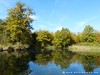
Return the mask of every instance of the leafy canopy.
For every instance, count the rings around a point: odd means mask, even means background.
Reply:
[[[49,45],[47,44],[51,44],[53,38],[52,34],[45,30],[41,30],[37,32],[37,35],[36,39],[38,42],[38,44],[41,44],[39,45],[43,47]]]
[[[33,18],[29,18],[31,17],[29,16],[34,14],[30,8],[29,7],[25,7],[25,4],[20,2],[17,2],[15,7],[14,7],[10,9],[9,8],[8,15],[8,16],[6,20],[7,20],[7,27],[6,28],[7,32],[9,32],[10,41],[15,42],[27,43],[29,38],[30,38],[30,29],[32,29],[32,28],[31,24],[33,20],[31,19]],[[23,41],[25,42],[20,42]]]
[[[62,28],[62,30],[60,31],[58,31],[55,33],[53,42],[56,47],[58,47],[62,48],[66,47],[72,43],[72,39],[71,32],[66,28]]]

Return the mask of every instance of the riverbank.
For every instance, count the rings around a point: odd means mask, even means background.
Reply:
[[[82,45],[84,46],[80,45],[71,45],[73,46],[69,46],[68,49],[73,52],[77,52],[88,53],[100,53],[100,47],[98,46],[86,46]]]
[[[29,45],[23,44],[19,44],[11,45],[13,44],[9,44],[7,45],[0,45],[0,52],[5,51],[13,51],[20,50],[24,50],[29,48]]]

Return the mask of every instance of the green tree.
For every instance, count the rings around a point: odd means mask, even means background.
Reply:
[[[25,4],[20,2],[17,2],[15,7],[14,7],[10,9],[9,10],[7,19],[6,17],[7,22],[7,26],[6,29],[8,33],[10,42],[14,43],[18,42],[26,44],[29,43],[30,35],[31,30],[30,32],[31,28],[32,30],[31,24],[33,20],[31,19],[33,18],[29,18],[31,17],[29,16],[34,14],[30,8],[25,6]]]
[[[93,27],[89,25],[85,26],[83,33],[89,34],[87,33],[93,33],[94,31]]]
[[[56,47],[64,49],[62,48],[64,48],[72,44],[73,42],[72,36],[70,31],[66,28],[61,28],[63,29],[59,31],[59,30],[55,33],[53,43]]]
[[[100,44],[100,32],[96,32],[96,42]]]
[[[48,45],[51,45],[53,37],[51,33],[45,30],[41,30],[37,32],[35,33],[37,33],[37,37],[36,38],[38,46],[42,46],[40,47],[44,48]]]
[[[76,36],[76,41],[77,43],[82,42],[82,33],[78,33]]]
[[[5,20],[1,20],[0,18],[0,43],[2,44],[6,43],[7,40],[6,35],[6,29],[5,31],[6,25],[7,25]]]
[[[88,25],[84,28],[83,35],[83,41],[86,42],[84,41],[89,42],[94,42],[95,40],[95,35],[93,27],[89,25]]]
[[[95,30],[94,30],[92,26],[89,25],[85,26],[85,27],[83,32],[78,34],[77,37],[78,40],[76,41],[81,42],[90,43],[94,43],[96,38]]]

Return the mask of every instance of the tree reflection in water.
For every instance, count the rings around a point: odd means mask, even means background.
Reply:
[[[0,55],[0,75],[27,75],[32,71],[30,71],[28,63],[31,61],[35,62],[33,63],[39,65],[43,65],[43,66],[48,64],[50,62],[54,62],[52,63],[56,64],[56,66],[60,66],[62,68],[60,69],[65,69],[69,68],[70,64],[74,62],[77,62],[83,65],[85,71],[88,72],[93,72],[94,69],[100,67],[100,55],[92,54],[93,55],[88,54],[88,55],[73,53],[65,50],[56,50],[49,52],[47,51],[35,54],[35,56],[27,52],[19,53],[13,53],[1,52]]]
[[[19,73],[23,72],[27,73],[25,72],[28,68],[28,67],[27,63],[29,62],[29,57],[28,53],[22,53],[18,55],[18,53],[9,53],[11,54],[7,53],[0,53],[0,75],[17,75]]]

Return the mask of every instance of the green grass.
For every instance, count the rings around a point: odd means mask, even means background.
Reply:
[[[82,52],[89,53],[100,53],[100,46],[86,46],[82,45],[84,46],[76,45],[71,45],[73,46],[69,46],[68,49],[73,52],[81,52],[84,53]]]

